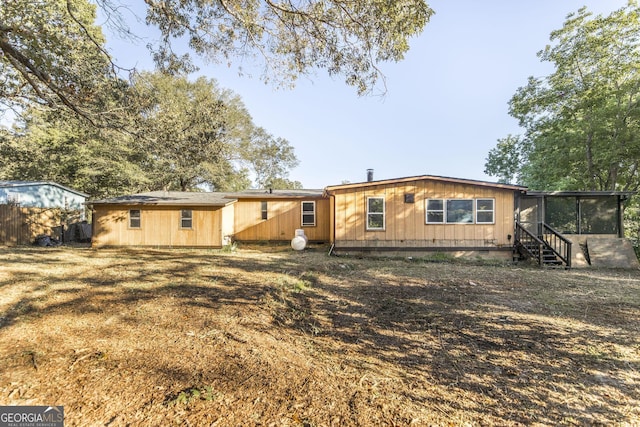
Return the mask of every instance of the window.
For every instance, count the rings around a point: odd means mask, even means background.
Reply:
[[[193,224],[192,215],[192,210],[181,210],[181,228],[186,229],[191,229]]]
[[[132,228],[141,228],[141,211],[138,209],[132,209],[134,210],[129,210],[129,227]]]
[[[494,215],[495,211],[494,206],[494,199],[476,199],[476,224],[493,224],[495,220],[494,219]]]
[[[315,205],[315,201],[303,201],[301,208],[302,222],[302,226],[315,226],[316,224]]]
[[[385,230],[385,203],[383,197],[368,197],[367,200],[367,217],[366,230]]]
[[[261,204],[261,219],[263,220],[267,220],[268,218],[268,212],[267,208],[268,206],[266,201],[262,201]]]
[[[408,204],[416,203],[415,202],[415,194],[413,193],[408,193],[404,194],[404,202]]]
[[[426,223],[444,223],[444,200],[440,199],[427,199],[426,204]]]
[[[450,199],[446,201],[446,223],[473,223],[473,200],[459,199]]]

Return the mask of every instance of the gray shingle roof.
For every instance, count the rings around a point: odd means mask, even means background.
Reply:
[[[277,190],[261,189],[259,190],[246,190],[238,192],[233,192],[225,193],[226,197],[239,198],[259,198],[263,199],[268,198],[313,198],[322,197],[323,193],[323,189],[308,189],[286,190]]]
[[[227,197],[224,193],[206,192],[189,192],[167,191],[156,191],[149,192],[91,201],[89,204],[107,204],[130,205],[160,205],[173,206],[177,205],[182,206],[225,206],[233,203],[237,201],[236,199]]]

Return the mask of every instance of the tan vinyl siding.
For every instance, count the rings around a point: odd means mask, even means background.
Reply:
[[[338,247],[412,247],[493,248],[512,245],[507,236],[513,235],[514,225],[514,190],[451,182],[422,180],[414,182],[403,182],[332,190],[335,220],[334,241]],[[474,210],[477,199],[494,199],[494,224],[426,224],[426,210],[425,203],[426,199],[473,199]],[[385,197],[385,230],[366,231],[366,201],[368,197]],[[414,203],[405,203],[405,194],[414,194]]]
[[[93,245],[97,247],[106,246],[155,246],[178,247],[222,247],[222,213],[224,208],[216,207],[200,207],[182,206],[161,207],[101,205],[95,207],[93,221]],[[140,228],[129,228],[129,213],[129,209],[140,209]],[[181,228],[181,213],[182,209],[192,210],[192,225],[190,229]]]
[[[329,199],[325,198],[319,199],[287,199],[265,198],[264,200],[258,199],[241,199],[234,204],[235,212],[235,239],[239,241],[287,241],[295,237],[295,229],[303,229],[308,239],[312,241],[329,242],[330,235]],[[302,226],[302,201],[315,201],[316,226]],[[261,206],[263,201],[267,201],[267,219],[263,221]]]

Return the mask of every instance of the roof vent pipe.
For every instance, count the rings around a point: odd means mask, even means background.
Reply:
[[[374,169],[367,169],[367,182],[371,182],[373,181],[373,177]]]

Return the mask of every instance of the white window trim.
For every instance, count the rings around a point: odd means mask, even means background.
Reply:
[[[384,196],[370,196],[366,198],[366,221],[365,225],[367,231],[385,231],[386,223],[386,204]],[[382,222],[383,224],[381,228],[375,228],[369,226],[369,215],[372,214],[378,215],[382,214]],[[370,203],[368,202],[372,199],[382,199],[382,213],[378,212],[369,212]]]
[[[445,224],[451,224],[466,225],[475,224],[475,205],[474,200],[476,199],[470,198],[451,198],[445,200]],[[448,213],[447,202],[451,201],[471,201],[471,222],[448,222]]]
[[[435,198],[425,199],[425,224],[447,224],[470,225],[474,224],[481,225],[490,225],[496,223],[496,205],[495,198],[488,198]],[[473,218],[473,222],[449,222],[447,212],[447,202],[452,200],[469,201],[473,202],[472,212]],[[428,202],[432,200],[441,200],[443,203],[443,211],[435,210],[428,210]],[[443,212],[443,220],[439,222],[428,221],[428,216],[429,212]],[[484,210],[482,211],[478,210],[478,203],[482,201],[491,201],[493,206],[493,210]],[[478,213],[486,213],[491,211],[492,217],[492,222],[478,221]]]
[[[128,222],[128,228],[137,230],[142,228],[142,210],[140,209],[129,209],[128,215],[129,213]],[[138,211],[139,216],[137,218],[139,222],[139,226],[135,227],[131,225],[131,221],[132,219],[131,212],[134,211]]]
[[[425,223],[428,224],[445,224],[446,222],[446,199],[438,198],[434,198],[432,199],[426,199],[425,202]],[[442,217],[442,221],[437,222],[431,221],[428,220],[428,216],[429,212],[442,212],[443,216]],[[428,207],[428,203],[432,200],[437,200],[442,201],[442,210],[429,210]]]
[[[475,199],[475,220],[476,224],[495,224],[495,199],[493,198],[477,198],[479,199]],[[492,203],[492,210],[478,210],[478,203],[481,201],[491,201]],[[492,220],[491,222],[479,221],[478,218],[478,214],[481,213],[488,213],[486,212],[491,212],[492,216]]]
[[[260,217],[261,221],[265,221],[269,219],[268,210],[268,205],[269,205],[267,201],[261,201],[260,204]]]
[[[193,210],[189,209],[181,209],[180,212],[180,229],[190,230],[193,229]],[[184,220],[188,220],[191,222],[191,226],[187,227],[183,227],[183,222]],[[190,211],[191,215],[189,218],[184,217],[183,214],[186,211]]]
[[[301,226],[304,227],[315,227],[316,225],[316,202],[314,201],[302,201],[301,204]],[[309,224],[310,223],[305,223],[304,220],[305,215],[313,215],[313,223]],[[304,207],[305,204],[312,204],[313,208],[313,210],[311,214],[308,210],[305,214]]]

